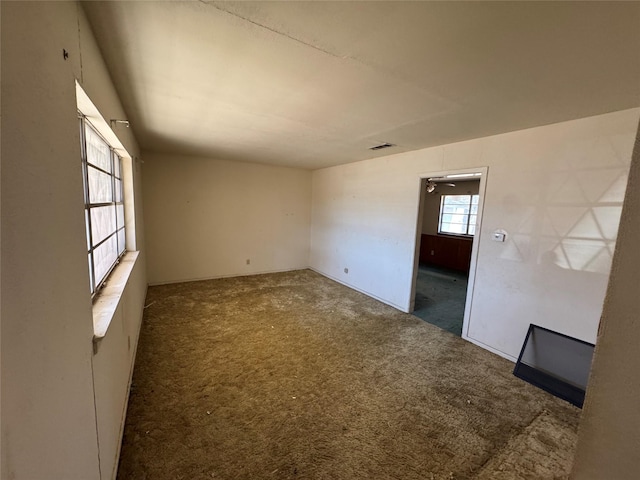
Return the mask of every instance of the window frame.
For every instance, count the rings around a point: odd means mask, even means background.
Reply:
[[[126,232],[124,214],[125,206],[123,172],[123,159],[100,132],[82,112],[78,111],[80,136],[84,202],[85,229],[87,244],[90,289],[93,300],[105,285],[109,277],[122,258],[127,253],[126,242]],[[110,230],[108,234],[98,242],[94,243],[91,209],[113,206],[114,214],[115,230]],[[110,172],[90,161],[87,149],[87,128],[91,130],[93,135],[97,136],[109,149]],[[91,202],[89,175],[89,168],[110,176],[110,193],[111,201]],[[109,266],[101,278],[96,278],[96,270],[95,251],[111,239],[115,239],[115,259]],[[118,207],[121,207],[121,216],[118,215]],[[119,183],[119,197],[117,187]]]
[[[441,195],[440,208],[438,220],[438,235],[445,235],[469,238],[473,238],[476,233],[469,233],[470,227],[472,226],[477,227],[478,221],[478,210],[475,214],[471,212],[474,205],[475,205],[479,208],[479,194],[445,194]],[[449,197],[469,197],[468,208],[468,213],[458,214],[456,215],[464,215],[467,221],[463,224],[459,224],[465,226],[465,233],[443,231],[442,229],[443,223],[450,224],[453,222],[443,222],[443,216],[448,213],[444,213],[446,198]],[[471,219],[472,215],[474,215],[476,220],[472,224]],[[475,203],[473,198],[477,199]],[[460,206],[464,204],[456,204]]]

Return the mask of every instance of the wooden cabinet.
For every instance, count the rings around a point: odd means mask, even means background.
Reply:
[[[472,244],[472,238],[459,237],[440,235],[429,235],[423,234],[421,239],[420,252],[420,262],[467,272],[470,264]]]

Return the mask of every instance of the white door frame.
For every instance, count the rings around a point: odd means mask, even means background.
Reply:
[[[416,232],[414,256],[413,274],[411,286],[410,307],[410,312],[414,312],[415,302],[415,291],[418,271],[420,243],[421,244],[423,208],[426,192],[423,186],[427,178],[435,177],[443,177],[447,175],[480,173],[479,198],[476,233],[473,238],[464,314],[463,321],[462,336],[465,340],[469,340],[468,335],[476,273],[478,251],[482,235],[482,220],[484,205],[484,201],[488,171],[488,167],[481,167],[428,172],[420,174],[418,180],[419,196],[419,200],[416,225]]]

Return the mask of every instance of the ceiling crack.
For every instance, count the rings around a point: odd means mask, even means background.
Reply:
[[[427,94],[433,96],[432,92],[425,89],[423,85],[410,81],[400,76],[395,72],[389,69],[372,64],[360,58],[349,55],[340,55],[320,47],[312,43],[305,42],[305,41],[266,25],[260,23],[232,11],[228,10],[223,7],[224,1],[214,0],[197,0],[203,4],[212,7],[219,11],[271,32],[305,46],[335,58],[342,60],[347,60],[358,64],[370,70],[380,72],[402,82]],[[456,107],[459,108],[459,103],[442,96],[443,95],[437,95],[440,100],[446,99],[447,103],[450,105],[449,109]]]
[[[257,22],[253,20],[223,8],[214,1],[206,0],[198,0],[202,3],[211,6],[220,11],[240,19],[278,35],[294,41],[300,44],[339,59],[349,59],[356,60],[347,55],[343,56],[338,55],[333,52],[324,49],[311,43],[308,43],[302,40],[263,24]]]

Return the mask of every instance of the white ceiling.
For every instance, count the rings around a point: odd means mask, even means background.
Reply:
[[[328,166],[640,106],[640,2],[539,2],[225,2],[205,1],[197,2],[86,2],[84,7],[142,149],[307,168]],[[374,152],[367,148],[386,141],[398,146]]]

